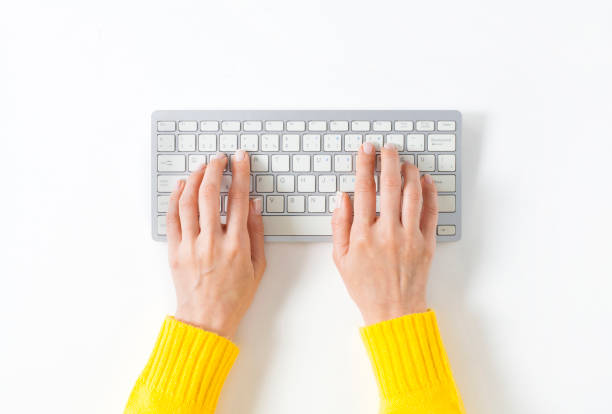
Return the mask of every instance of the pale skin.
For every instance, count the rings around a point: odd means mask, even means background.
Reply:
[[[376,217],[374,178],[376,154],[371,143],[362,145],[357,156],[354,208],[347,194],[338,193],[339,203],[333,214],[333,258],[351,297],[359,309],[367,325],[426,310],[426,284],[435,246],[435,233],[437,221],[437,193],[430,176],[420,177],[416,167],[407,163],[400,165],[397,151],[391,145],[381,149],[382,165],[380,181],[381,213]],[[167,220],[169,260],[177,297],[176,319],[231,339],[252,301],[266,266],[260,200],[249,200],[249,156],[241,150],[232,157],[232,182],[230,190],[227,225],[220,224],[219,197],[222,175],[228,160],[222,153],[177,186],[170,199]]]

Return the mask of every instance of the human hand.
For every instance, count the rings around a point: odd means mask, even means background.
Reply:
[[[333,235],[333,258],[349,293],[361,312],[367,325],[413,313],[426,311],[426,287],[429,270],[435,248],[435,236],[438,212],[436,188],[429,174],[419,179],[419,171],[415,166],[407,163],[400,165],[398,153],[392,145],[386,145],[382,150],[382,168],[380,180],[380,217],[376,216],[375,172],[376,152],[372,143],[364,143],[358,152],[354,202],[354,211],[347,193],[338,193],[339,203],[332,216]],[[402,189],[402,175],[404,180]]]
[[[261,199],[249,200],[250,172],[249,156],[243,151],[238,151],[232,159],[232,182],[229,194],[229,205],[226,225],[220,224],[220,188],[223,172],[228,161],[225,154],[217,154],[210,162],[191,174],[186,181],[180,181],[170,198],[167,216],[167,233],[169,261],[177,296],[177,309],[175,318],[186,323],[231,338],[235,333],[239,323],[251,303],[266,266],[264,243]]]

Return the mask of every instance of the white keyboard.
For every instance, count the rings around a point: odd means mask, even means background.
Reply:
[[[179,111],[157,111],[152,114],[151,132],[152,142],[152,231],[154,240],[165,240],[168,198],[179,179],[184,178],[217,152],[225,152],[229,156],[239,149],[248,151],[251,158],[251,197],[262,198],[264,226],[267,241],[318,241],[331,239],[331,215],[334,209],[337,190],[352,194],[355,182],[355,161],[357,152],[362,142],[372,142],[378,151],[387,142],[395,144],[403,161],[415,164],[421,172],[431,174],[439,192],[439,224],[437,230],[438,241],[452,241],[460,238],[461,163],[460,159],[461,115],[458,111],[418,110],[221,110]],[[231,169],[229,165],[222,184],[220,199],[221,220],[225,220],[228,193],[231,182]],[[378,154],[376,181],[378,195],[378,177],[380,173],[380,154]],[[379,212],[379,198],[377,194],[377,212]]]

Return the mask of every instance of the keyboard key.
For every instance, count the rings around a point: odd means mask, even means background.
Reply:
[[[454,211],[456,210],[455,203],[455,196],[453,195],[439,195],[438,198],[438,208],[440,213],[456,212]]]
[[[453,154],[441,154],[439,155],[438,156],[438,170],[444,172],[454,172],[456,167],[455,164],[455,155]]]
[[[163,195],[165,196],[158,196],[157,199],[157,211],[160,212],[164,212],[164,213],[168,211],[169,196],[167,195]]]
[[[310,170],[310,155],[293,155],[292,158],[292,171],[297,172],[309,172]]]
[[[374,121],[372,125],[372,129],[375,131],[381,131],[385,132],[387,131],[391,131],[391,121]]]
[[[303,151],[312,152],[319,152],[321,149],[321,139],[320,135],[316,134],[304,134],[302,137],[302,143]]]
[[[179,132],[180,131],[189,132],[193,132],[197,131],[198,127],[198,123],[195,121],[180,121],[178,125]]]
[[[308,199],[308,212],[315,213],[324,213],[325,211],[325,196],[309,196]]]
[[[157,170],[161,172],[185,172],[185,155],[158,155],[158,166]]]
[[[261,134],[262,147],[262,151],[267,151],[271,152],[274,151],[279,151],[279,135],[275,134],[263,134],[262,136]]]
[[[292,175],[278,175],[277,178],[277,192],[294,192],[295,188],[295,183],[294,176]]]
[[[162,132],[170,132],[175,131],[176,125],[174,121],[158,121],[157,124],[157,131]]]
[[[424,151],[425,147],[424,143],[425,139],[424,134],[406,134],[406,147],[407,151]]]
[[[265,130],[268,131],[282,131],[284,127],[284,125],[283,121],[266,121],[265,124]]]
[[[238,136],[233,134],[221,134],[219,137],[219,147],[220,151],[225,152],[235,152],[238,148]]]
[[[257,175],[256,178],[256,191],[259,193],[264,193],[273,192],[274,190],[274,176],[270,175]]]
[[[289,170],[289,155],[272,155],[272,171],[275,172],[288,172]]]
[[[374,146],[376,150],[376,151],[380,151],[382,147],[383,143],[383,135],[381,134],[369,134],[365,136],[365,142],[371,142]]]
[[[362,131],[362,132],[371,130],[370,129],[370,121],[352,121],[351,126],[352,131]]]
[[[201,165],[206,164],[206,156],[204,155],[189,155],[188,160],[189,171],[192,172],[198,169]]]
[[[175,150],[175,139],[174,135],[157,135],[157,151],[164,152],[170,152]]]
[[[217,152],[216,134],[199,134],[199,144],[198,149],[202,152]]]
[[[200,124],[200,131],[211,132],[215,131],[214,132],[218,131],[219,127],[219,122],[217,121],[202,121]]]
[[[335,195],[332,195],[328,196],[328,210],[331,214],[334,211],[337,203],[337,198]]]
[[[182,179],[184,180],[188,177],[184,175],[159,175],[157,178],[157,186],[158,192],[163,193],[168,193],[176,190],[177,182]]]
[[[438,192],[452,192],[456,191],[455,180],[455,175],[431,175]]]
[[[187,152],[187,151],[191,152],[196,150],[196,135],[194,134],[180,134],[182,135],[178,135],[178,150],[183,152]]]
[[[264,230],[264,235],[269,236],[328,236],[332,234],[331,221],[331,217],[325,215],[303,216],[293,216],[272,215],[268,216],[263,216]]]
[[[160,235],[166,235],[166,231],[167,217],[166,215],[161,215],[157,217],[157,233]]]
[[[258,135],[256,134],[245,134],[241,135],[241,149],[245,150],[246,151],[258,151]]]
[[[401,134],[388,134],[386,137],[386,142],[394,145],[398,151],[403,151],[404,149],[404,136]]]
[[[412,131],[413,129],[413,121],[395,121],[394,128],[397,131]]]
[[[327,127],[327,122],[325,121],[309,121],[308,126],[309,131],[326,131]]]
[[[318,178],[319,183],[318,184],[319,188],[319,192],[335,192],[337,191],[336,186],[336,176],[334,175],[320,175]]]
[[[435,170],[435,156],[433,155],[418,155],[417,160],[418,164],[417,164],[419,171],[424,172],[436,171]]]
[[[437,127],[438,131],[455,131],[455,121],[438,121],[437,123]]]
[[[221,129],[224,131],[240,131],[240,121],[223,121],[221,124]]]
[[[440,236],[452,236],[456,234],[456,226],[454,225],[438,225],[437,228],[437,234]]]
[[[361,134],[346,134],[345,137],[345,151],[358,151],[362,143],[363,138]]]
[[[416,130],[419,131],[433,131],[434,129],[434,121],[417,121],[416,124]]]
[[[331,156],[329,155],[314,155],[313,158],[313,171],[322,172],[326,172],[331,171]]]
[[[348,131],[348,121],[331,121],[330,124],[330,131]]]
[[[294,132],[298,132],[305,131],[305,121],[287,121],[287,131]]]
[[[355,186],[355,182],[356,180],[355,175],[341,175],[340,178],[340,191],[345,192],[354,192]]]
[[[244,121],[243,124],[243,130],[247,132],[260,131],[261,131],[262,127],[262,122],[260,121]]]
[[[428,151],[432,152],[443,151],[455,151],[455,134],[428,134]]]
[[[414,155],[410,154],[400,154],[399,156],[401,164],[407,162],[411,164],[415,165],[415,160]]]
[[[340,134],[325,134],[324,137],[324,151],[341,151],[341,144],[342,138]]]
[[[298,185],[297,191],[299,192],[303,192],[314,193],[315,191],[315,176],[313,175],[300,175],[297,177]]]
[[[348,154],[334,155],[334,171],[339,172],[348,172],[352,171],[352,155]]]
[[[282,146],[282,151],[298,152],[300,147],[300,136],[296,134],[286,134],[284,136],[283,134]]]
[[[280,213],[284,212],[284,196],[266,196],[266,211],[269,213]],[[264,224],[264,232],[266,228],[265,221]]]
[[[223,175],[222,178],[220,188],[220,192],[224,193],[230,191],[232,180],[232,176],[230,175]]]
[[[251,171],[256,172],[267,172],[268,170],[268,155],[261,155],[257,154],[259,155],[252,155],[251,158]]]
[[[287,199],[287,211],[290,213],[304,213],[305,211],[305,197],[303,196],[288,196]]]

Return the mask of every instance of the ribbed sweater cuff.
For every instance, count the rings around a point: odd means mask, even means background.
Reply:
[[[439,333],[435,314],[432,310],[423,313],[411,314],[365,327],[361,329],[362,338],[366,347],[374,369],[382,399],[389,401],[405,399],[424,392],[437,392],[441,387],[455,389],[449,363]]]
[[[171,317],[167,317],[164,322],[152,355],[139,380],[148,390],[156,395],[156,399],[165,401],[170,405],[182,408],[176,412],[194,410],[212,413],[215,409],[222,386],[239,352],[238,347],[229,340],[218,335],[180,322]]]

